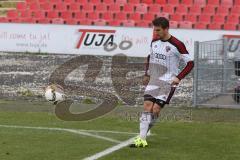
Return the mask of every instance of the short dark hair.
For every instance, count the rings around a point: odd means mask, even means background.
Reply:
[[[155,19],[152,21],[152,23],[153,25],[158,27],[162,27],[164,29],[169,28],[169,20],[164,17],[159,17]]]

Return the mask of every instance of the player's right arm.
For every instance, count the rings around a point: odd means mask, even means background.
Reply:
[[[150,55],[148,55],[144,62],[145,70],[144,79],[143,80],[143,84],[146,85],[148,84],[150,79],[149,70],[149,65]]]

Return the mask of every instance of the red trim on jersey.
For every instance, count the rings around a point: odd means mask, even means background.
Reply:
[[[180,54],[189,54],[183,42],[182,42],[173,36],[171,36],[171,38],[167,41],[170,43],[175,46],[178,50]]]
[[[189,61],[185,67],[177,76],[177,77],[179,80],[183,79],[186,75],[190,73],[190,72],[194,66],[194,62],[193,61]]]

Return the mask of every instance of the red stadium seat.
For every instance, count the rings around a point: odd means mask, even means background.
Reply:
[[[45,12],[43,11],[33,11],[32,14],[33,17],[37,19],[44,19],[45,17]]]
[[[171,21],[169,22],[170,28],[178,28],[178,22],[176,21]]]
[[[137,23],[136,21],[136,26],[139,27],[150,27],[151,23],[147,21],[138,21]]]
[[[141,2],[149,5],[154,3],[154,0],[142,0]]]
[[[17,10],[26,10],[27,8],[27,4],[24,2],[18,2],[16,6]]]
[[[194,0],[194,3],[195,5],[204,6],[206,5],[206,0]]]
[[[68,4],[73,3],[76,1],[74,0],[64,0],[64,3]]]
[[[103,3],[106,4],[113,4],[114,2],[114,0],[103,0]]]
[[[100,4],[101,2],[101,0],[89,0],[89,3],[96,5],[96,4]]]
[[[235,24],[239,24],[239,16],[237,15],[228,15],[227,19],[227,23]]]
[[[233,8],[231,10],[231,14],[240,15],[240,6],[233,6]]]
[[[128,0],[128,3],[133,4],[139,4],[140,2],[140,0]]]
[[[70,6],[70,10],[74,12],[75,10],[75,12],[80,10],[80,4],[75,3],[71,3]]]
[[[66,11],[67,9],[67,5],[63,3],[58,3],[55,5],[55,9],[59,11]]]
[[[168,4],[171,5],[175,6],[179,5],[179,0],[168,0]]]
[[[205,23],[203,23],[199,22],[201,23],[196,23],[194,26],[195,29],[207,29],[207,24]]]
[[[89,12],[93,12],[94,10],[94,5],[89,3],[87,4],[81,5],[82,11]]]
[[[102,4],[97,4],[96,7],[96,11],[100,12],[104,12],[107,11],[107,6],[105,4],[101,3]]]
[[[153,13],[157,13],[161,12],[161,5],[155,4],[152,4],[148,5],[148,12]]]
[[[31,17],[27,18],[24,18],[20,20],[24,23],[36,23],[35,19]]]
[[[7,15],[7,17],[12,18],[17,18],[18,16],[18,11],[16,10],[8,10]]]
[[[42,19],[37,19],[37,22],[36,23],[44,24],[48,24],[52,21],[50,19],[46,18],[40,18]]]
[[[38,0],[39,3],[41,4],[42,3],[46,3],[50,1],[47,0]]]
[[[64,24],[64,20],[61,18],[55,18],[53,19],[52,19],[51,23],[56,24]]]
[[[66,19],[71,19],[72,17],[72,12],[70,11],[63,11],[65,12],[61,12],[61,18]]]
[[[136,12],[141,13],[147,13],[148,9],[147,5],[142,3],[143,4],[140,4],[136,5]]]
[[[182,0],[181,4],[182,4],[189,7],[193,5],[193,0]]]
[[[94,21],[94,25],[101,26],[105,26],[107,23],[105,20],[101,19]]]
[[[9,20],[8,18],[9,22],[16,23],[22,23],[21,20],[22,19],[16,18],[9,18]]]
[[[161,5],[167,5],[167,0],[155,0],[155,3]]]
[[[151,13],[147,13],[143,14],[143,20],[152,21],[154,18],[155,20],[155,14]]]
[[[118,4],[110,4],[108,9],[110,13],[111,12],[115,12],[113,13],[120,12],[120,5]]]
[[[235,0],[235,3],[234,4],[238,6],[240,6],[240,0]]]
[[[0,17],[0,22],[3,23],[8,22],[7,18],[5,17]]]
[[[122,5],[127,4],[127,0],[115,0],[115,3]]]
[[[109,21],[113,19],[113,13],[109,12],[111,13],[107,12],[102,13],[102,17],[101,15],[102,19]]]
[[[226,17],[229,13],[229,7],[221,6],[220,5],[217,9],[217,11],[216,15],[226,15]]]
[[[130,27],[136,26],[135,25],[135,21],[133,20],[127,20],[123,21],[123,26]]]
[[[40,10],[40,7],[38,3],[33,3],[29,4],[29,10],[36,11],[36,10]]]
[[[65,24],[74,25],[78,24],[78,21],[74,19],[70,18],[72,19],[66,19],[64,22]]]
[[[190,21],[188,22],[196,23],[197,21],[197,15],[193,15],[189,14],[185,16],[185,21]]]
[[[88,19],[92,20],[96,20],[100,18],[100,17],[99,13],[95,12],[91,12],[87,13],[87,15]]]
[[[123,12],[129,13],[133,13],[134,11],[134,5],[132,4],[125,4],[123,7]]]
[[[80,12],[76,12],[74,16],[77,20],[81,20],[86,18],[86,13],[84,12],[78,11]]]
[[[225,16],[221,15],[217,15],[213,16],[213,22],[219,24],[224,24],[225,22]]]
[[[224,24],[224,28],[223,26],[224,30],[237,30],[237,25],[235,24],[228,23]]]
[[[118,12],[116,13],[115,14],[115,19],[118,20],[127,20],[127,13],[123,12]]]
[[[188,29],[192,29],[193,25],[192,22],[186,21],[182,21],[180,22],[179,23],[179,27],[182,28]]]
[[[211,21],[211,15],[207,15],[203,14],[199,16],[199,22],[208,23],[212,22]]]
[[[23,10],[25,11],[20,11],[20,17],[23,18],[27,18],[32,17],[32,15],[31,11],[27,10]]]
[[[211,23],[213,24],[209,24],[208,29],[218,30],[222,29],[222,24]]]
[[[109,21],[108,25],[111,26],[120,26],[121,24],[121,22],[117,20],[111,20],[113,21]]]
[[[89,3],[88,0],[75,0],[74,4],[76,2],[78,4],[84,5]]]
[[[166,13],[163,12],[155,14],[158,16],[156,17],[164,17],[168,19],[169,19],[170,15],[169,17],[169,13]]]
[[[90,20],[86,19],[83,19],[79,21],[79,24],[82,25],[92,25],[94,22]]]
[[[49,3],[42,3],[44,4],[40,4],[41,9],[45,11],[52,11],[53,9],[53,4]]]
[[[233,0],[221,0],[221,6],[225,6],[232,7],[233,5]]]
[[[129,19],[132,20],[137,21],[135,22],[140,21],[141,21],[141,14],[140,13],[136,13],[132,12],[134,13],[129,14]]]
[[[181,5],[177,6],[175,14],[176,12],[176,14],[187,15],[188,11],[188,7],[184,5]]]
[[[54,18],[58,18],[59,17],[59,13],[56,11],[48,11],[47,14],[47,18],[53,19]]]
[[[162,11],[166,13],[173,14],[174,14],[175,10],[175,6],[171,5],[166,5],[164,6]]]
[[[170,20],[173,21],[183,21],[183,16],[180,14],[174,14],[170,16]]]
[[[220,2],[219,0],[208,0],[208,1],[207,5],[211,5],[216,7],[219,6]]]
[[[61,0],[49,0],[50,3],[61,3],[63,1]]]
[[[202,7],[198,5],[194,5],[190,7],[189,12],[190,15],[200,15],[202,10]]]
[[[216,7],[214,6],[207,6],[203,8],[203,14],[205,14],[214,15],[215,13]]]

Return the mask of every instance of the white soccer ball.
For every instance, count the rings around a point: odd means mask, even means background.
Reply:
[[[54,104],[58,104],[57,103],[64,100],[65,98],[64,90],[63,89],[60,85],[53,84],[48,86],[47,86],[45,90],[45,96],[46,100]]]

